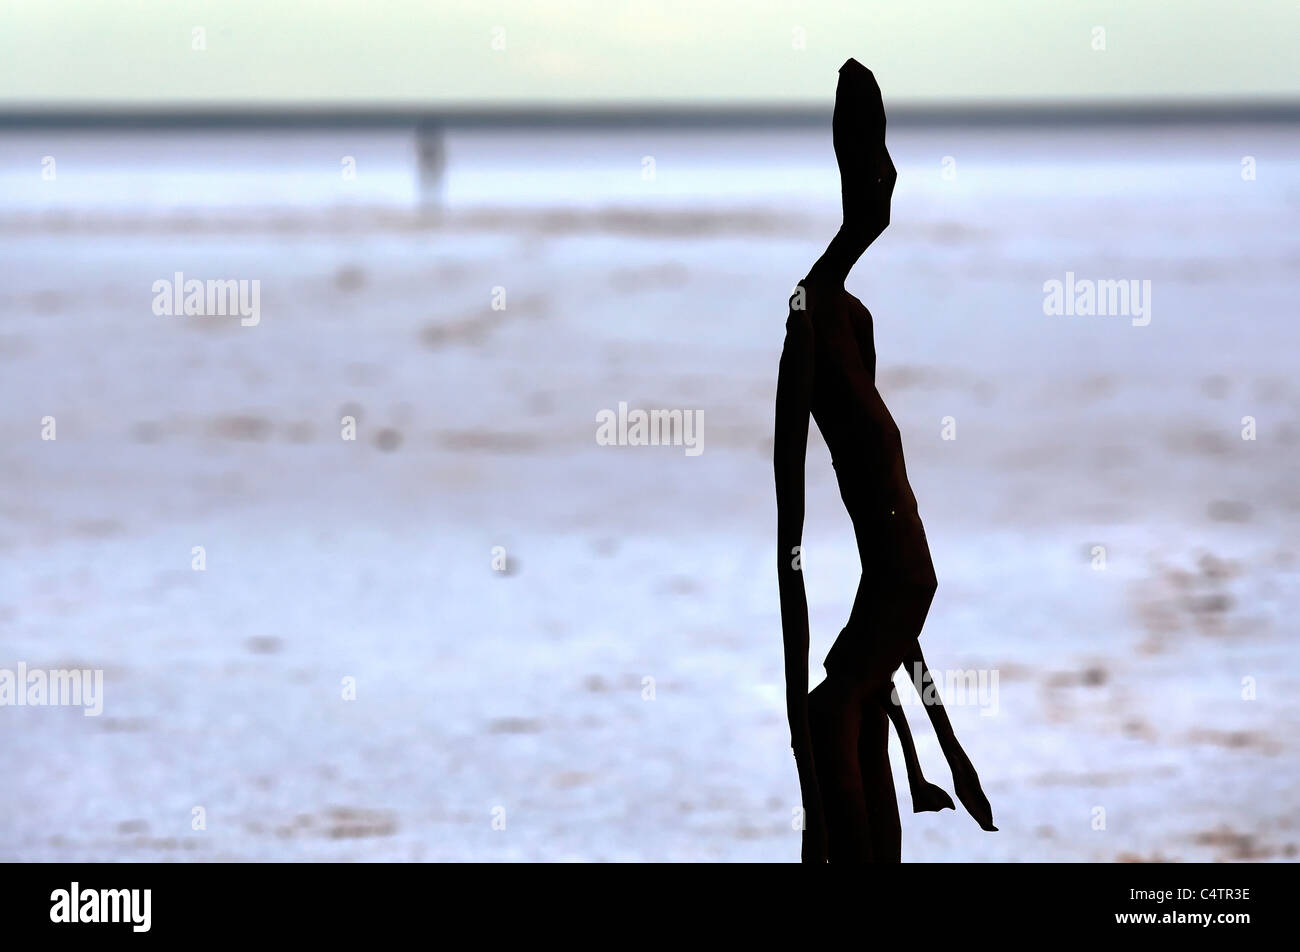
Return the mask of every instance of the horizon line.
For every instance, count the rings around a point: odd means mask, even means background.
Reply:
[[[272,103],[264,105],[156,103],[124,106],[84,104],[24,104],[0,102],[0,129],[99,128],[140,129],[267,128],[426,128],[430,129],[679,127],[686,128],[768,128],[830,125],[832,106],[781,103],[627,104],[513,104],[440,106],[375,104]],[[965,125],[990,126],[1145,125],[1280,123],[1300,123],[1300,99],[1227,99],[1219,100],[1167,100],[975,101],[963,104],[901,103],[886,110],[891,124],[916,127]]]

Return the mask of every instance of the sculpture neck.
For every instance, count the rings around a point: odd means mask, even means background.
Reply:
[[[849,272],[865,251],[869,243],[847,232],[845,228],[841,227],[829,244],[822,256],[814,263],[805,281],[834,290],[841,290]]]

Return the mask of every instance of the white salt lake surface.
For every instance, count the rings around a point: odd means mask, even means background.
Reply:
[[[834,230],[838,195],[828,133],[452,135],[438,200],[422,206],[410,141],[354,132],[280,137],[8,135],[0,137],[0,243],[8,277],[0,294],[0,667],[102,668],[104,714],[52,707],[0,707],[0,858],[35,860],[375,859],[794,860],[798,791],[784,723],[770,460],[772,401],[788,293]],[[952,720],[983,779],[1001,832],[986,835],[963,813],[912,815],[895,744],[906,860],[1287,860],[1296,858],[1300,665],[1292,655],[1300,606],[1300,385],[1296,381],[1300,133],[1281,127],[891,132],[900,177],[891,227],[849,279],[876,319],[880,389],[898,421],[941,583],[922,641],[934,669],[998,673],[997,705],[955,705]],[[813,432],[806,539],[814,682],[857,588],[856,552],[825,450]],[[180,271],[189,277],[260,280],[262,320],[154,315],[152,283]],[[704,410],[704,449],[597,446],[595,413],[619,405]],[[1065,276],[1152,281],[1152,321],[1044,315],[1042,284]],[[952,787],[920,708],[908,709],[929,780]],[[505,546],[512,570],[492,571],[492,547]],[[340,439],[342,416],[357,417],[358,440]],[[1241,157],[1254,156],[1259,177],[1243,181]],[[57,440],[40,439],[44,416],[57,419]],[[192,547],[205,547],[206,571],[191,570]]]

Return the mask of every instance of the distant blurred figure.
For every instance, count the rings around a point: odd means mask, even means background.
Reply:
[[[444,131],[441,126],[431,123],[424,123],[416,128],[416,144],[419,199],[422,209],[438,209],[441,205],[446,160]]]

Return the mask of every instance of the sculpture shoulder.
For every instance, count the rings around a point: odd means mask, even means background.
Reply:
[[[782,348],[778,376],[778,405],[783,392],[804,394],[803,399],[807,401],[816,362],[814,333],[812,320],[805,311],[791,309],[786,322],[786,331]]]
[[[797,310],[792,307],[786,320],[786,339],[787,345],[793,342],[797,345],[811,345],[813,337],[813,324],[811,318],[806,310]]]
[[[864,322],[869,325],[873,323],[873,318],[869,309],[858,297],[850,293],[846,292],[841,300],[843,311],[848,314],[850,318],[858,322]]]

